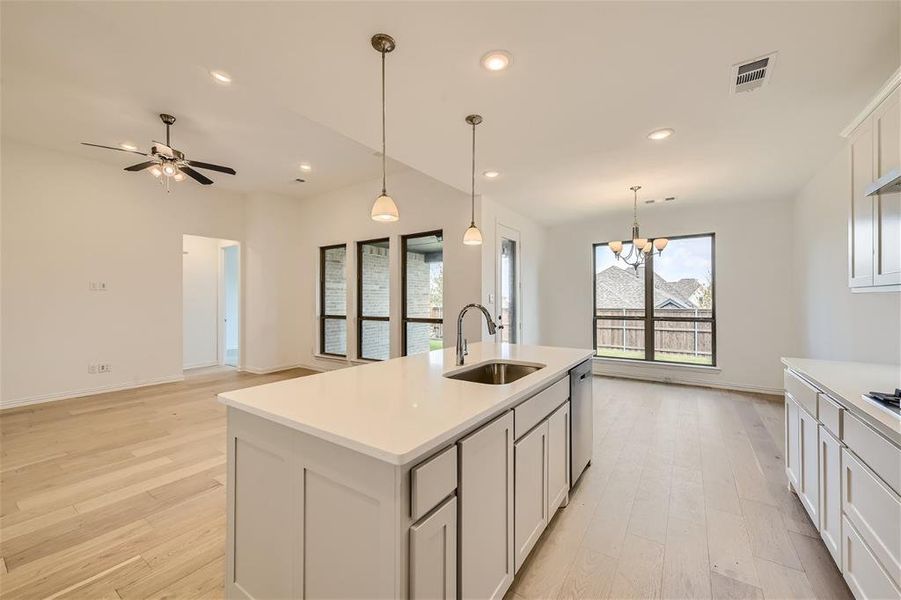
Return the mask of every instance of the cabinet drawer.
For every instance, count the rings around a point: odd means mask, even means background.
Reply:
[[[878,479],[846,447],[842,452],[842,499],[845,518],[854,526],[860,536],[897,586],[901,586],[901,499]]]
[[[786,392],[802,407],[815,417],[817,417],[817,400],[818,390],[802,379],[787,368],[784,372],[784,387]]]
[[[901,493],[901,450],[866,425],[859,419],[851,414],[846,412],[843,419],[842,441],[874,472],[897,493]]]
[[[569,378],[565,377],[514,408],[514,437],[518,439],[547,417],[569,397]]]
[[[840,439],[842,434],[841,428],[843,408],[837,403],[826,395],[821,393],[818,396],[818,419],[835,437]]]
[[[842,529],[843,533],[842,554],[842,571],[845,579],[854,596],[858,600],[876,600],[897,599],[901,598],[901,590],[893,584],[891,579],[867,547],[848,520],[844,518]]]
[[[451,446],[433,457],[411,469],[411,517],[416,521],[431,510],[456,489],[457,485],[457,451],[456,446]]]

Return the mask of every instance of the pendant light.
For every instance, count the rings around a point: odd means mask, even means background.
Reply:
[[[395,222],[399,220],[399,215],[397,207],[393,199],[387,194],[386,185],[386,163],[387,159],[386,152],[386,128],[385,89],[385,55],[394,50],[396,46],[394,39],[389,35],[382,33],[378,33],[371,38],[371,46],[381,54],[381,76],[382,86],[381,90],[382,110],[382,188],[381,193],[372,205],[371,218],[376,221],[385,222]]]
[[[482,116],[474,114],[466,117],[465,121],[472,126],[472,169],[471,173],[472,177],[471,182],[471,222],[464,234],[463,239],[463,245],[482,245],[482,236],[480,231],[474,221],[475,178],[475,127],[482,122]]]

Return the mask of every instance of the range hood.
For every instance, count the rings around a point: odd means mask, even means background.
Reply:
[[[866,189],[866,195],[870,196],[878,194],[884,194],[897,192],[901,192],[901,168],[895,168],[869,185]]]

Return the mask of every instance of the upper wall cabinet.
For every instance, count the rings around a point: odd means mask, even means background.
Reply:
[[[855,291],[901,291],[901,185],[897,182],[901,175],[901,71],[899,70],[849,128],[851,177],[849,224],[849,286]]]

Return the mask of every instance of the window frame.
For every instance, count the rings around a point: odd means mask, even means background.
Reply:
[[[358,360],[375,361],[381,361],[386,359],[364,357],[362,352],[363,340],[363,321],[389,322],[389,359],[391,355],[390,346],[391,333],[390,328],[390,294],[391,286],[390,281],[391,277],[390,266],[390,237],[380,237],[382,238],[369,239],[356,242],[356,269],[357,287],[356,304],[357,308],[356,339],[356,357]],[[378,243],[388,243],[389,259],[388,285],[389,293],[389,316],[380,317],[363,316],[363,278],[362,249],[364,245],[373,245]]]
[[[443,229],[438,229],[418,233],[403,235],[401,237],[401,356],[408,356],[407,347],[407,323],[416,323],[439,324],[444,325],[444,319],[413,317],[407,317],[407,245],[408,239],[430,236],[431,235],[442,237],[442,253],[443,251]]]
[[[703,238],[711,238],[711,292],[712,304],[710,317],[697,317],[655,316],[654,305],[654,255],[648,257],[644,274],[644,316],[598,316],[597,297],[597,247],[609,246],[609,242],[592,243],[592,333],[594,358],[629,361],[637,363],[649,363],[660,365],[716,368],[718,364],[717,359],[716,292],[716,243],[715,232],[673,236],[661,236],[671,241],[680,239]],[[655,322],[711,322],[711,363],[702,365],[686,362],[654,360],[655,350]],[[627,358],[607,357],[598,354],[597,340],[598,320],[642,321],[644,326],[644,358]]]
[[[325,324],[327,319],[340,319],[345,321],[345,327],[346,329],[347,313],[346,307],[347,303],[347,243],[341,243],[323,246],[320,246],[319,277],[320,292],[319,297],[319,351],[321,355],[326,356],[347,358],[347,345],[345,336],[345,354],[340,354],[326,351],[326,347]],[[338,248],[343,248],[345,252],[345,315],[334,315],[326,314],[326,289],[325,274],[326,252]]]

